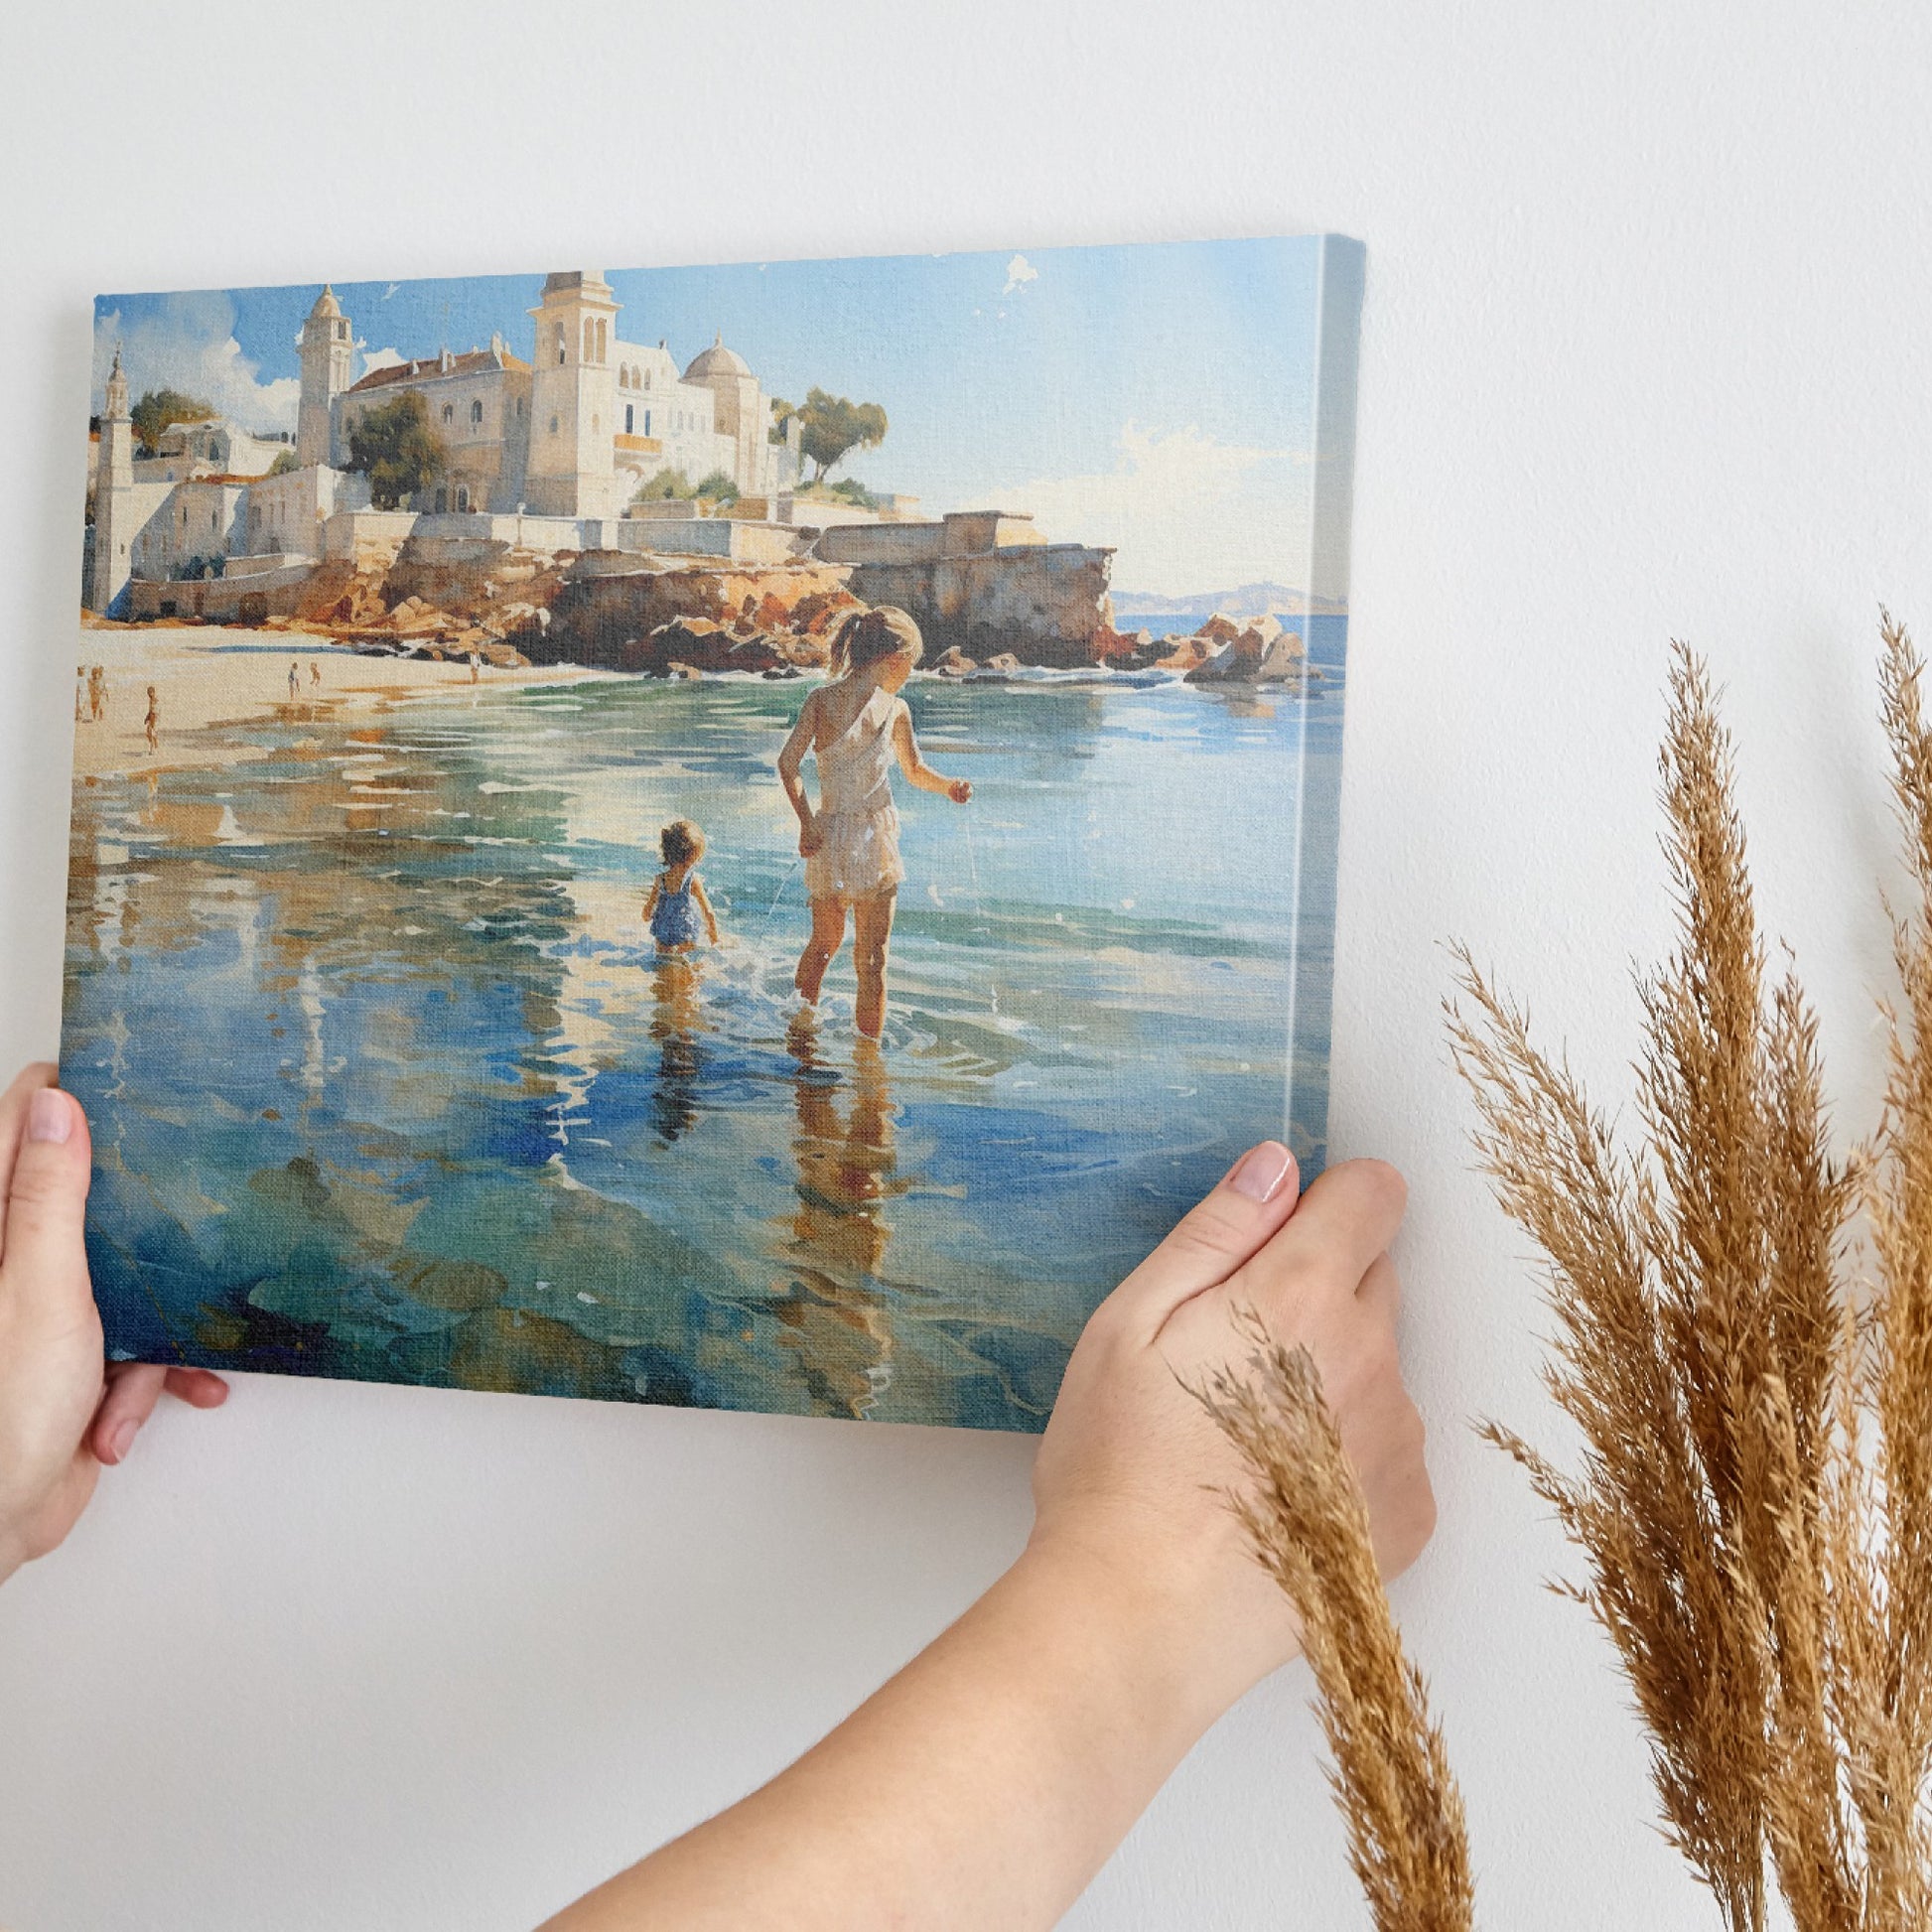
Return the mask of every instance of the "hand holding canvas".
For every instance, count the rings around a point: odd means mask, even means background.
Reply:
[[[1436,1521],[1419,1416],[1401,1381],[1393,1333],[1398,1281],[1388,1253],[1405,1205],[1401,1176],[1379,1162],[1351,1162],[1330,1170],[1301,1195],[1288,1150],[1272,1143],[1255,1148],[1092,1316],[1074,1352],[1035,1465],[1036,1524],[1023,1557],[966,1614],[811,1752],[764,1788],[623,1873],[551,1922],[550,1932],[601,1932],[674,1924],[684,1932],[841,1932],[1046,1928],[1058,1920],[1181,1757],[1242,1692],[1297,1652],[1298,1629],[1219,1493],[1243,1480],[1237,1457],[1189,1389],[1250,1350],[1235,1317],[1252,1311],[1282,1342],[1307,1344],[1366,1493],[1384,1574],[1395,1575],[1419,1554]]]
[[[0,1579],[63,1542],[91,1495],[101,1466],[119,1463],[165,1388],[198,1408],[215,1408],[226,1398],[226,1382],[205,1370],[104,1362],[101,1326],[91,1290],[82,1232],[91,1162],[87,1125],[79,1104],[54,1086],[56,1068],[45,1064],[28,1067],[0,1099]]]

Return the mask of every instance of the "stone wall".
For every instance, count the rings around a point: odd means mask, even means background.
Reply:
[[[856,522],[820,530],[813,553],[831,562],[859,564],[928,561],[1045,546],[1046,540],[1036,528],[1030,513],[989,509],[946,513],[941,519]]]
[[[764,565],[784,563],[797,549],[797,532],[776,525],[742,519],[692,516],[687,509],[682,517],[623,518],[615,525],[620,547],[626,552],[700,556],[738,563]]]
[[[238,576],[185,581],[133,579],[128,588],[127,617],[132,620],[178,619],[256,625],[271,617],[293,615],[302,601],[315,567],[308,559],[275,570],[256,569]]]

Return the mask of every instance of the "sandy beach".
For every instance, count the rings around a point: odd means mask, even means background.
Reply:
[[[296,721],[382,709],[406,694],[437,688],[470,689],[474,681],[468,664],[361,654],[316,634],[207,627],[85,624],[77,639],[76,684],[86,713],[85,673],[97,664],[105,673],[105,700],[100,720],[84,716],[74,725],[74,772],[77,779],[227,762],[249,755],[246,747],[208,728],[280,715]],[[571,666],[496,668],[483,664],[477,675],[478,688],[578,682],[609,674]],[[156,689],[158,749],[149,749],[145,728],[148,686]],[[290,702],[290,664],[298,667],[298,697]]]

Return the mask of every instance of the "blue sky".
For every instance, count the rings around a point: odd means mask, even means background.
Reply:
[[[622,308],[617,328],[625,341],[666,341],[681,364],[722,332],[771,393],[798,400],[811,385],[885,405],[892,427],[881,449],[856,453],[842,469],[876,488],[915,493],[930,511],[989,505],[1034,511],[1051,538],[1116,544],[1115,582],[1122,589],[1190,593],[1262,578],[1305,584],[1320,241],[1301,238],[606,271]],[[132,390],[172,383],[258,427],[292,427],[298,370],[296,338],[320,284],[294,287],[101,298],[96,305],[95,407],[116,341],[124,344]],[[527,358],[539,274],[335,285],[367,361],[484,345],[494,330]]]

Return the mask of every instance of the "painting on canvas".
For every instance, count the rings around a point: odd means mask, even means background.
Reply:
[[[113,1356],[452,1387],[1024,1430],[1041,1427],[1085,1314],[1246,1145],[1284,1134],[1311,1173],[1324,1146],[1360,247],[1323,237],[116,295],[97,302],[74,739],[64,1070],[95,1129],[89,1250]]]

